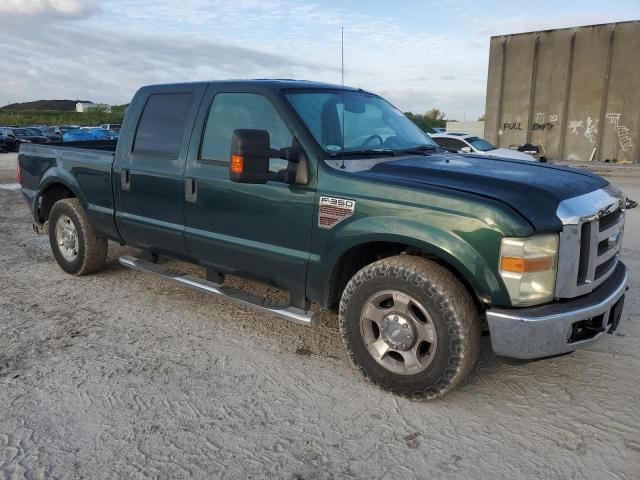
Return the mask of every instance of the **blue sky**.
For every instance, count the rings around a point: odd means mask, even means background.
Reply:
[[[138,86],[151,83],[234,78],[300,78],[334,82],[340,81],[340,26],[345,28],[345,83],[381,93],[403,110],[423,112],[432,107],[442,108],[450,119],[474,119],[483,114],[490,35],[640,19],[640,1],[482,1],[465,0],[403,1],[216,0],[0,0],[0,18],[11,18],[0,31],[0,104],[44,98],[80,98],[114,104],[127,102]]]

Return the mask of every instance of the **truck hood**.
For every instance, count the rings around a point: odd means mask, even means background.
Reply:
[[[536,162],[502,159],[473,155],[436,154],[428,156],[413,156],[383,161],[370,160],[364,169],[353,168],[352,161],[345,162],[354,174],[387,181],[426,185],[457,190],[479,195],[500,201],[512,207],[527,219],[537,231],[558,231],[562,229],[562,224],[556,214],[559,203],[563,200],[588,193],[606,186],[608,182],[595,174],[568,167],[553,166]]]

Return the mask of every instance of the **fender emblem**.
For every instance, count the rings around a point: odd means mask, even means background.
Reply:
[[[319,202],[319,208],[318,227],[326,229],[330,229],[342,221],[354,215],[356,202],[352,200],[325,196],[321,196]]]

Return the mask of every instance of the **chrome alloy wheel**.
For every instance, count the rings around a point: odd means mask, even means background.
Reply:
[[[367,349],[376,362],[391,372],[402,375],[411,375],[416,374],[426,369],[432,361],[437,347],[437,335],[435,327],[425,308],[416,300],[407,294],[394,290],[389,290],[377,293],[368,299],[362,310],[360,320],[360,329],[363,340]]]
[[[79,242],[77,232],[75,226],[69,217],[65,215],[61,215],[58,219],[55,227],[56,239],[59,250],[65,260],[71,262],[75,261],[78,256],[79,248]]]

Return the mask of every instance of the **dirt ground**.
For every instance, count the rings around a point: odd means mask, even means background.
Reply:
[[[480,362],[466,383],[442,399],[433,402],[409,400],[386,393],[367,383],[349,363],[340,341],[335,315],[323,313],[319,327],[305,327],[287,323],[119,266],[117,256],[136,251],[111,244],[108,267],[98,274],[79,279],[65,274],[54,262],[46,237],[33,234],[27,208],[15,186],[15,155],[0,155],[0,479],[244,478],[322,479],[345,478],[390,479],[418,478],[511,479],[639,479],[640,475],[640,208],[629,211],[623,253],[632,275],[621,329],[594,345],[568,356],[527,363],[495,357],[485,336]],[[640,199],[640,175],[610,176],[631,198]],[[232,281],[263,292],[268,289],[245,282]]]

